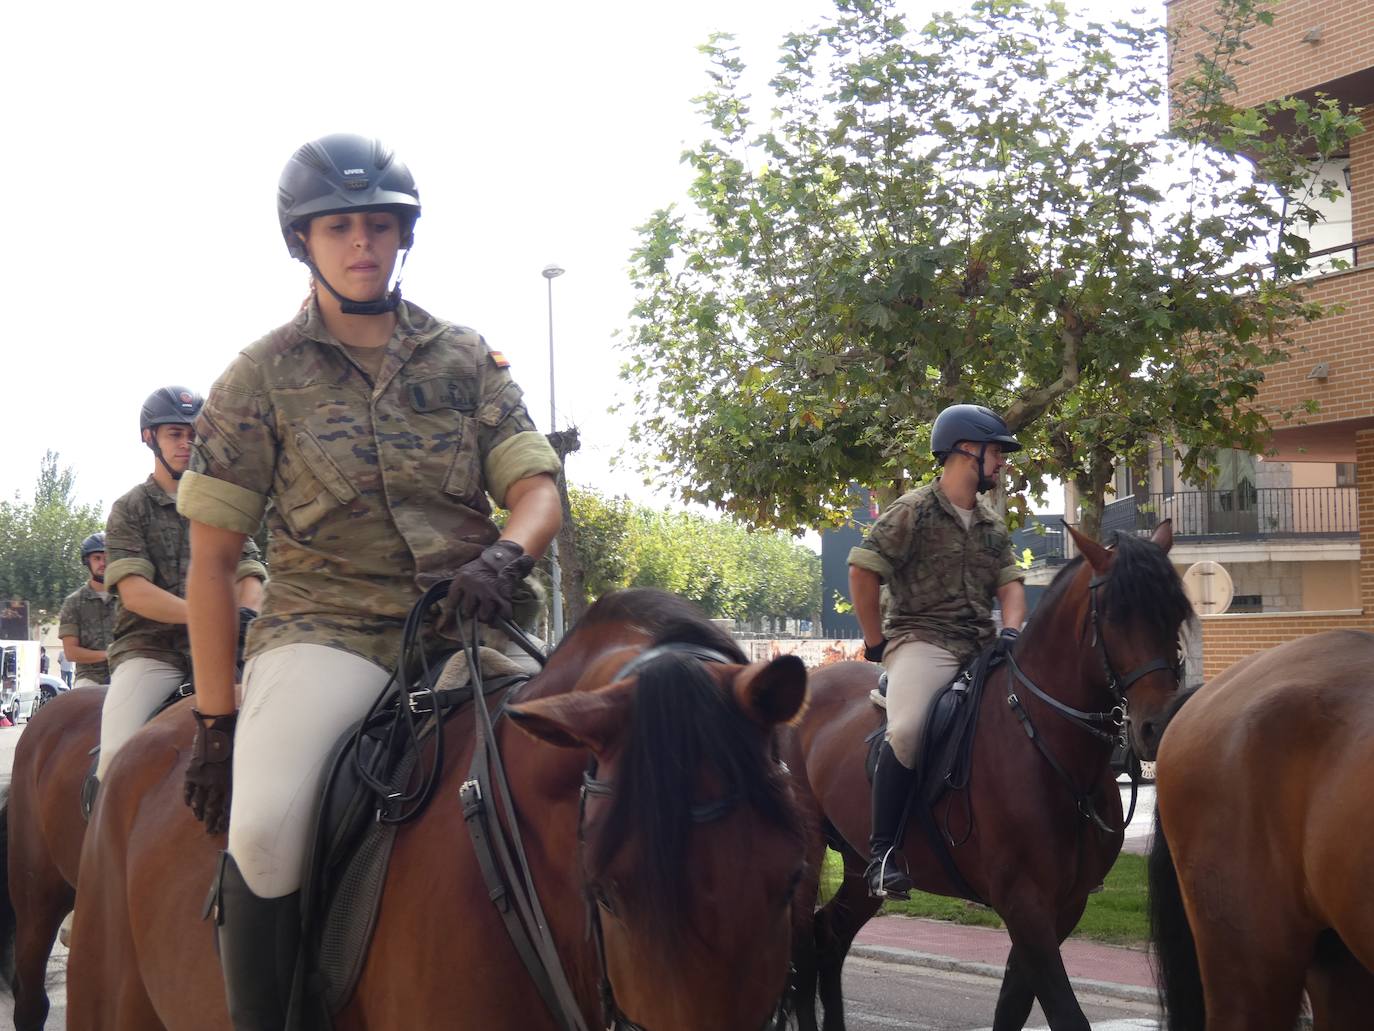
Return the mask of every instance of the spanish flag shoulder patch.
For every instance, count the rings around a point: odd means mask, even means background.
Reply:
[[[488,352],[491,359],[498,368],[507,368],[511,365],[509,361],[501,351],[488,348]]]

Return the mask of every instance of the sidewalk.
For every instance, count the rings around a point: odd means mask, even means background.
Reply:
[[[860,932],[851,951],[853,956],[1001,978],[1011,945],[1006,930],[958,925],[949,922],[897,916],[878,916],[869,921]],[[1068,975],[1079,991],[1122,999],[1151,1002],[1156,998],[1154,983],[1145,952],[1069,938],[1061,949]]]

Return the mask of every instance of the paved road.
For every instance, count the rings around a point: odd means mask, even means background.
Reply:
[[[938,972],[854,956],[846,965],[845,982],[849,1031],[929,1031],[981,1031],[990,1027],[999,985],[996,979],[949,972]],[[1096,1031],[1156,1031],[1153,1006],[1085,996],[1079,998]],[[48,989],[53,1006],[47,1024],[48,1031],[66,1031],[66,949],[58,943],[48,969]],[[1128,832],[1126,850],[1143,851],[1153,812],[1154,787],[1142,788],[1136,816]],[[7,793],[14,750],[23,728],[19,728],[0,729],[0,792]],[[0,995],[0,1028],[12,1028],[11,998]],[[1044,1019],[1037,1006],[1027,1027],[1044,1028]]]
[[[898,1028],[908,1031],[989,1031],[1000,985],[999,979],[949,972],[935,972],[903,965],[855,957],[848,961],[845,969],[846,1021],[848,1031],[888,1031]],[[1095,1031],[1158,1031],[1155,1006],[1079,994],[1079,1000]],[[1037,1004],[1027,1028],[1045,1028],[1045,1021]]]

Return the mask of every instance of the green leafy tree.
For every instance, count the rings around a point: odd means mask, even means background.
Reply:
[[[27,600],[35,623],[54,619],[65,596],[80,585],[88,575],[79,558],[80,541],[105,526],[99,505],[78,505],[75,499],[75,475],[71,467],[58,469],[58,455],[49,451],[42,461],[32,500],[0,501],[0,597]]]
[[[749,621],[764,618],[816,618],[820,607],[820,558],[785,534],[754,531],[731,519],[713,519],[692,513],[656,511],[621,498],[607,498],[593,491],[575,487],[569,489],[573,518],[581,545],[588,592],[591,599],[616,588],[648,585],[670,591],[698,603],[709,615]]]
[[[741,86],[743,67],[723,36],[706,46],[713,86],[697,101],[712,135],[684,156],[696,172],[685,206],[660,209],[642,228],[631,271],[637,294],[623,375],[635,386],[636,440],[689,500],[716,505],[758,524],[789,528],[843,521],[855,480],[889,496],[928,472],[928,424],[946,404],[970,399],[996,406],[1029,444],[1022,487],[1082,473],[1089,513],[1100,510],[1099,451],[1143,448],[1146,431],[1167,428],[1186,444],[1185,472],[1218,446],[1249,446],[1262,438],[1270,418],[1253,404],[1264,365],[1282,359],[1285,327],[1321,314],[1294,283],[1308,252],[1298,229],[1315,220],[1309,160],[1342,152],[1356,123],[1331,103],[1290,101],[1244,111],[1227,106],[1233,65],[1248,27],[1269,16],[1257,0],[1221,0],[1232,15],[1187,80],[1175,126],[1162,124],[1168,43],[1163,28],[1098,24],[1068,15],[1061,3],[987,0],[913,30],[891,0],[837,0],[835,17],[814,31],[787,35],[761,121]],[[1270,131],[1281,114],[1295,127],[1287,136]],[[1138,413],[1166,411],[1154,425],[1143,425]]]

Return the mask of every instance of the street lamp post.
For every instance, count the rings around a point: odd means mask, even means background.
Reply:
[[[555,535],[548,548],[551,576],[551,644],[556,644],[563,637],[563,603],[561,587],[561,572],[558,540]],[[552,280],[564,274],[565,270],[556,264],[548,264],[541,273],[547,282],[549,338],[550,418],[550,432],[556,431],[555,376],[552,296]]]

